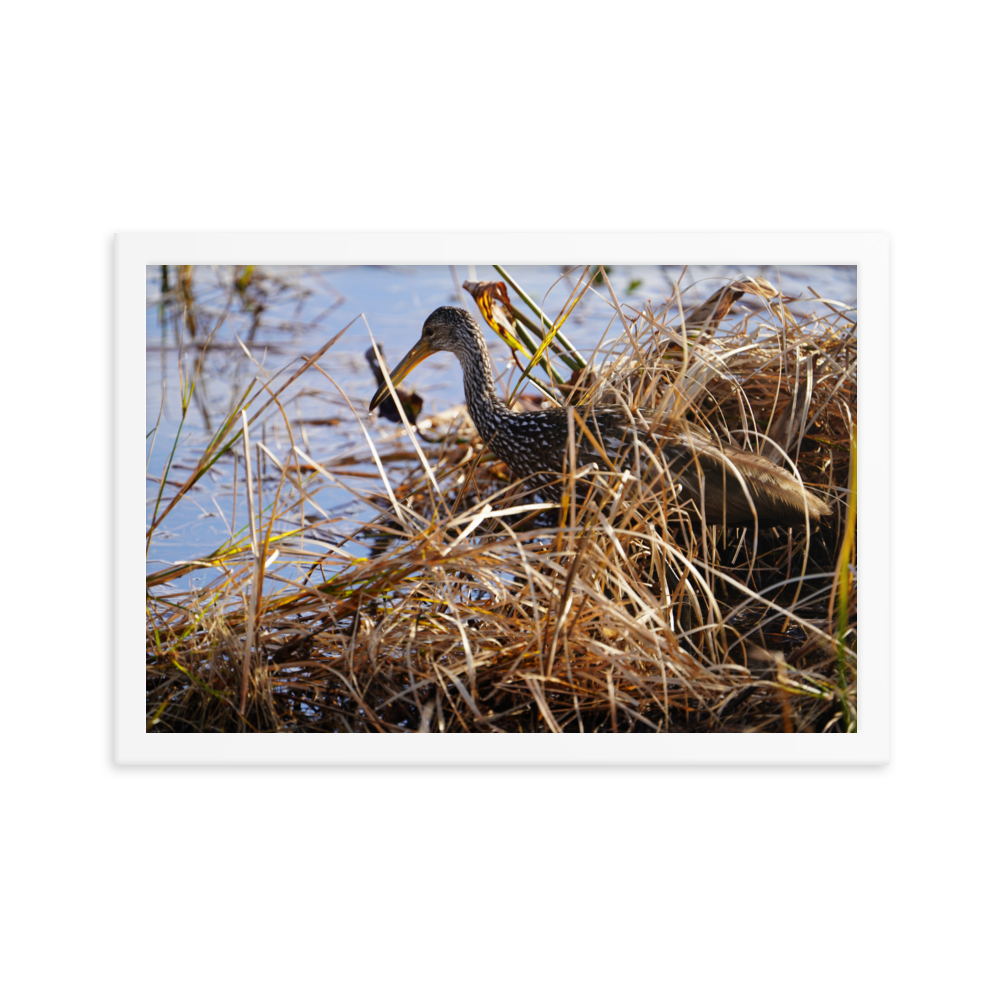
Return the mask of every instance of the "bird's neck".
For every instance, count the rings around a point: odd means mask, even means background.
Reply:
[[[475,347],[461,353],[456,352],[462,367],[467,407],[480,435],[486,440],[491,439],[503,421],[513,415],[511,410],[497,397],[491,359],[482,333],[476,330]]]

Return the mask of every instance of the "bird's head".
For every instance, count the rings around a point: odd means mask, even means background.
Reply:
[[[420,339],[390,374],[390,380],[393,386],[398,386],[406,375],[432,354],[444,351],[453,353],[461,357],[477,354],[477,340],[482,335],[475,320],[469,312],[461,308],[441,306],[428,316],[424,323]],[[391,393],[388,384],[382,383],[371,400],[369,409],[373,410]]]

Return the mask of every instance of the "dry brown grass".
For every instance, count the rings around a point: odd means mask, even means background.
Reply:
[[[486,453],[463,408],[420,424],[421,436],[402,430],[373,454],[376,490],[353,488],[371,513],[361,521],[316,517],[308,501],[324,481],[347,482],[347,463],[317,466],[296,447],[292,421],[286,421],[289,447],[282,456],[239,433],[246,403],[232,413],[233,442],[250,472],[270,465],[278,482],[265,490],[259,474],[250,476],[255,521],[205,561],[220,573],[210,588],[164,594],[158,585],[184,582],[187,566],[149,577],[147,663],[148,725],[157,732],[567,732],[850,731],[856,726],[856,553],[850,478],[856,418],[857,330],[851,318],[818,301],[796,316],[778,304],[725,330],[669,326],[664,303],[636,315],[610,304],[622,334],[575,379],[574,406],[615,397],[629,404],[676,406],[726,440],[788,453],[806,483],[834,507],[834,516],[810,531],[702,529],[633,477],[605,476],[601,502],[540,504],[508,481],[506,468]],[[280,394],[266,393],[269,404],[284,413]],[[368,416],[361,416],[358,433],[368,437]],[[370,546],[368,557],[358,557],[357,542]]]

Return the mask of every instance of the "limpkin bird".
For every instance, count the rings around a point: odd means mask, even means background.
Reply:
[[[804,489],[795,477],[761,456],[718,441],[686,420],[672,419],[664,425],[640,426],[623,406],[598,406],[576,410],[587,431],[576,424],[574,432],[576,466],[593,466],[604,471],[628,469],[648,483],[672,484],[678,501],[705,524],[744,527],[794,526],[816,521],[832,512],[822,500]],[[558,503],[563,491],[570,416],[567,408],[556,407],[535,412],[514,412],[498,398],[485,338],[473,316],[463,308],[439,307],[425,320],[420,340],[389,375],[394,386],[431,354],[443,351],[454,353],[462,365],[467,408],[486,446],[507,464],[515,478],[524,479],[529,487]],[[389,396],[389,386],[382,383],[371,400],[371,411]]]

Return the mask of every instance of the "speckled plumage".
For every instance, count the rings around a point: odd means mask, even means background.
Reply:
[[[436,350],[454,353],[462,366],[467,408],[486,445],[509,466],[514,479],[522,479],[554,502],[562,497],[568,447],[569,421],[574,420],[576,468],[594,465],[599,470],[631,471],[648,485],[672,491],[675,503],[685,503],[693,516],[702,517],[707,524],[774,526],[804,524],[806,509],[811,523],[831,512],[824,502],[802,488],[796,478],[760,456],[716,441],[687,421],[674,420],[668,425],[641,429],[624,407],[557,408],[525,413],[513,412],[497,397],[490,359],[482,332],[469,311],[452,307],[439,307],[425,321],[420,343],[407,356],[417,362]],[[585,496],[592,480],[582,476],[577,495]],[[589,436],[578,424],[585,421]]]

